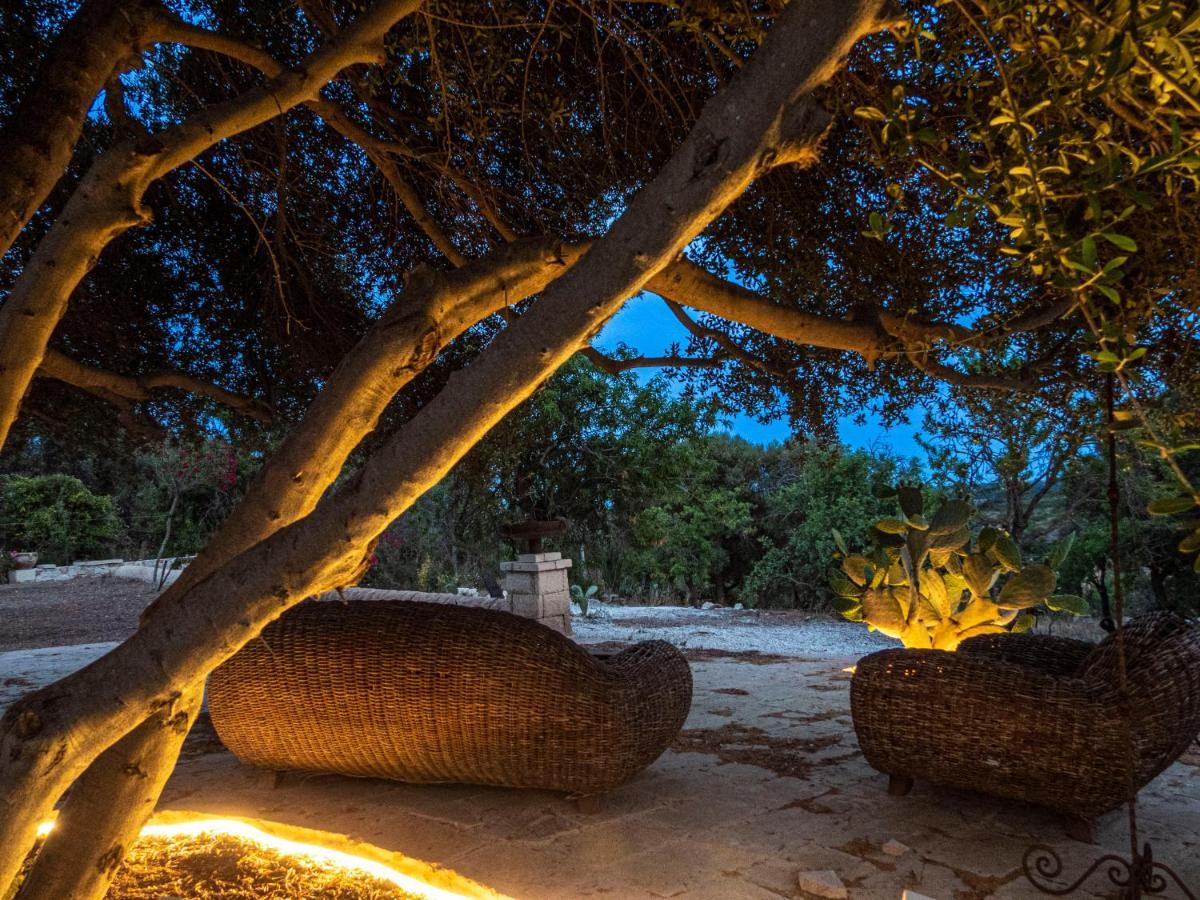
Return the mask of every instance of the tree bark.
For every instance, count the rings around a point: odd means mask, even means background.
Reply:
[[[17,900],[102,900],[119,866],[158,799],[161,789],[173,770],[180,749],[200,709],[202,691],[191,691],[103,753],[74,785],[55,824],[38,853],[36,863],[17,894]],[[147,742],[143,736],[151,730],[160,739]]]
[[[85,0],[52,44],[33,85],[0,134],[0,157],[5,163],[0,169],[0,256],[7,251],[67,168],[92,103],[124,60],[140,51],[158,4],[155,0]]]
[[[518,320],[370,459],[356,477],[304,519],[273,534],[196,584],[187,594],[159,604],[134,636],[99,661],[17,703],[0,723],[0,830],[9,837],[0,854],[0,886],[10,882],[50,804],[100,751],[183,694],[300,598],[358,581],[374,541],[392,519],[441,478],[488,431],[594,335],[629,296],[672,259],[756,177],[782,156],[794,159],[796,146],[815,148],[820,133],[808,93],[828,78],[856,40],[877,26],[878,0],[816,0],[787,7],[754,59],[706,107],[690,134],[656,178],[636,195],[606,236],[595,243],[581,261],[549,287],[533,311]]]
[[[394,23],[418,8],[421,0],[379,0],[335,38],[309,56],[298,67],[284,71],[261,86],[228,101],[214,105],[159,134],[125,141],[104,153],[87,174],[17,280],[7,301],[0,308],[0,448],[5,442],[25,393],[43,359],[50,336],[65,310],[70,295],[108,243],[123,232],[150,219],[141,201],[149,184],[223,140],[262,123],[315,96],[322,86],[346,66],[380,59],[384,38]]]

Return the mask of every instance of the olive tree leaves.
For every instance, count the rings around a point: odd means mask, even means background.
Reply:
[[[1137,444],[1159,456],[1182,492],[1153,502],[1151,515],[1184,515],[1200,511],[1200,493],[1176,459],[1200,444],[1137,398],[1169,387],[1160,373],[1172,364],[1154,355],[1164,341],[1153,323],[1196,266],[1194,227],[1178,219],[1180,209],[1194,208],[1200,181],[1200,19],[1193,0],[1098,3],[1094,0],[1000,0],[986,4],[965,0],[935,0],[915,11],[916,21],[888,47],[887,70],[893,77],[856,93],[852,112],[858,125],[872,136],[878,164],[897,174],[878,210],[869,212],[865,236],[890,241],[907,196],[938,197],[946,228],[973,228],[980,234],[981,248],[1010,258],[1014,267],[1080,317],[1088,332],[1094,370],[1118,378],[1131,406],[1119,412],[1114,428],[1139,430]],[[1194,520],[1178,546],[1181,553],[1200,553],[1200,526]]]

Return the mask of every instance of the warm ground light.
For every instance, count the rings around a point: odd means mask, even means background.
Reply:
[[[504,896],[450,871],[333,834],[266,821],[173,811],[161,813],[143,828],[138,842],[114,882],[113,897],[144,896],[137,890],[169,860],[188,857],[187,850],[202,857],[200,863],[189,867],[194,883],[181,885],[198,896],[228,896],[234,885],[222,885],[215,893],[207,894],[204,885],[215,881],[213,869],[221,865],[223,856],[236,860],[240,873],[253,872],[253,893],[236,893],[245,897],[320,896],[420,898],[424,900],[499,900]],[[39,838],[48,835],[54,827],[53,820],[42,823],[38,830]],[[399,892],[383,894],[380,882],[396,887]],[[199,855],[194,843],[202,842]],[[246,885],[236,887],[245,892]]]

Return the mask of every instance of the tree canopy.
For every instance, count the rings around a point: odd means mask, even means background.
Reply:
[[[808,314],[859,323],[857,352],[806,344],[790,321],[774,333],[694,307],[686,313],[692,337],[675,370],[699,389],[817,433],[874,397],[894,416],[939,378],[968,384],[1011,381],[1052,391],[1072,380],[1088,383],[1091,354],[1107,366],[1154,346],[1143,367],[1156,383],[1195,369],[1195,259],[1196,75],[1190,61],[1198,27],[1183,3],[1089,5],[1065,0],[1057,5],[914,3],[904,29],[864,39],[822,95],[834,118],[817,163],[805,168],[777,168],[750,188],[689,252],[697,264],[768,303],[765,315]],[[553,4],[429,5],[391,31],[386,65],[348,70],[318,101],[225,140],[155,182],[145,199],[152,222],[119,236],[75,293],[51,345],[75,362],[132,379],[176,371],[259,402],[242,408],[282,425],[296,418],[354,340],[418,265],[453,267],[516,235],[550,235],[572,242],[597,236],[675,147],[712,91],[736,74],[780,7],[772,4]],[[5,259],[4,279],[11,285],[88,165],[121,140],[164,129],[253,85],[265,51],[279,66],[295,62],[352,16],[352,9],[308,4],[302,11],[215,3],[179,12],[137,68],[118,76],[88,117],[71,168]],[[88,382],[63,366],[45,365],[25,408],[26,433],[111,434],[87,426],[110,413],[94,397],[119,403],[129,425],[206,428],[214,419],[251,441],[261,427],[211,394]],[[50,5],[6,12],[2,108],[13,111],[66,14]],[[398,399],[394,413],[402,421],[498,331],[495,316],[472,328]]]

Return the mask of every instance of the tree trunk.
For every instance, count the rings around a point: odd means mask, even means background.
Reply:
[[[300,423],[291,430],[270,461],[249,486],[246,494],[192,564],[184,570],[171,594],[180,594],[216,568],[277,530],[307,515],[340,473],[350,453],[370,433],[395,394],[425,368],[446,345],[483,318],[539,292],[578,258],[581,251],[545,239],[519,241],[450,273],[416,272],[403,293],[341,362]]]
[[[6,252],[67,169],[90,107],[102,89],[126,59],[139,52],[154,12],[162,7],[153,0],[85,0],[52,44],[32,86],[0,134],[0,157],[5,163],[0,169],[0,256]]]
[[[371,431],[394,394],[467,327],[504,305],[538,292],[572,260],[561,256],[553,242],[528,240],[509,245],[488,258],[452,273],[415,275],[404,292],[340,364],[301,422],[291,431],[235,509],[194,561],[184,569],[168,595],[179,595],[243,551],[310,512],[340,472],[350,452]],[[88,795],[123,795],[140,788],[142,795],[108,807],[102,814],[90,803],[76,805],[70,798],[59,817],[69,834],[84,826],[101,855],[113,847],[125,847],[153,809],[185,735],[163,728],[159,717],[152,717],[96,759],[80,781],[90,785]],[[55,886],[68,882],[83,896],[102,896],[113,874],[91,854],[43,853],[33,868],[39,882]],[[132,784],[125,774],[125,761],[132,758],[156,761],[151,776]],[[28,895],[54,898],[54,892]]]
[[[94,762],[72,788],[56,822],[38,854],[36,863],[17,895],[17,900],[102,900],[119,866],[154,807],[162,788],[172,772],[181,746],[199,711],[203,692],[194,690],[109,748]],[[145,737],[151,730],[159,739],[146,741]]]
[[[672,259],[756,177],[780,159],[812,158],[826,118],[805,95],[828,78],[856,40],[876,26],[877,0],[816,0],[787,7],[754,59],[706,107],[691,133],[657,177],[634,197],[625,212],[574,268],[552,284],[535,308],[516,322],[372,457],[342,491],[321,502],[311,515],[264,540],[168,602],[160,602],[133,636],[102,659],[17,703],[0,724],[0,830],[8,837],[0,853],[0,886],[9,884],[51,804],[101,751],[196,684],[298,599],[359,580],[365,556],[383,529],[597,332],[626,299]]]

